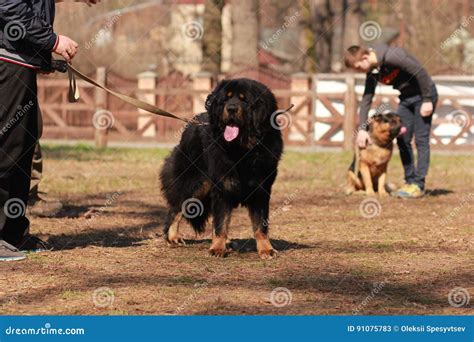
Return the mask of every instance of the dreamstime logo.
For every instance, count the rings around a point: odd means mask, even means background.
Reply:
[[[204,211],[204,206],[202,202],[199,199],[195,198],[189,198],[183,202],[181,209],[183,216],[189,219],[192,219],[202,215]]]
[[[368,130],[369,125],[371,124],[373,120],[375,115],[382,114],[389,110],[389,106],[391,106],[387,103],[383,103],[378,107],[376,108],[374,114],[370,115],[368,119],[356,129],[352,132],[352,137],[356,137],[361,129],[364,130]]]
[[[270,118],[270,123],[273,128],[277,130],[283,130],[291,126],[292,124],[292,119],[291,114],[287,111],[289,110],[278,110],[273,113],[272,114]]]
[[[18,295],[13,295],[12,297],[8,298],[7,299],[7,300],[0,305],[0,310],[4,310],[5,309],[9,306],[12,305],[16,305],[18,303],[19,297]]]
[[[359,206],[359,211],[361,215],[365,218],[373,218],[379,215],[380,215],[382,208],[380,203],[377,199],[373,198],[367,198],[362,201]]]
[[[182,33],[184,36],[186,38],[193,41],[196,40],[201,39],[203,35],[203,28],[202,24],[196,21],[192,21],[184,24],[181,29],[182,29]]]
[[[464,196],[456,207],[452,210],[450,212],[446,217],[441,220],[441,225],[445,225],[449,224],[452,219],[461,212],[462,209],[470,202],[474,200],[474,193],[471,192]]]
[[[270,297],[270,302],[276,307],[284,307],[290,305],[292,301],[292,294],[290,290],[286,288],[282,287],[277,287],[271,292]]]
[[[287,30],[289,28],[297,21],[297,19],[300,15],[300,14],[297,10],[292,16],[283,18],[285,19],[283,25],[270,37],[264,41],[260,41],[260,45],[265,49],[268,49],[270,45],[274,44],[282,34],[284,34]]]
[[[353,131],[353,137],[356,137],[360,129],[365,130],[367,131],[370,125],[373,121],[375,116],[381,114],[388,113],[390,109],[390,104],[388,103],[383,103],[375,109],[374,113],[369,116],[365,123],[361,124],[360,127]]]
[[[97,44],[102,41],[107,41],[108,37],[113,26],[121,17],[123,13],[119,13],[115,15],[108,19],[104,26],[100,29],[92,39],[85,44],[85,48],[88,50],[89,49],[95,44]]]
[[[183,303],[183,304],[176,308],[175,313],[173,314],[177,315],[181,314],[182,311],[193,303],[200,294],[203,291],[208,287],[209,283],[206,281],[202,283],[197,283],[193,285],[195,289],[188,297]]]
[[[382,30],[379,24],[375,21],[364,21],[359,28],[359,34],[362,39],[366,41],[372,41],[377,39],[380,38],[381,34],[382,34]]]
[[[185,124],[180,128],[180,129],[175,132],[174,136],[177,140],[180,137],[189,126],[189,122]]]
[[[110,197],[108,197],[103,206],[102,206],[96,211],[92,213],[85,218],[87,218],[86,223],[89,225],[98,217],[104,213],[122,194],[121,190],[113,193]]]
[[[465,32],[466,32],[466,30],[470,24],[470,23],[474,21],[474,15],[465,18],[461,24],[447,39],[442,42],[440,46],[442,50],[443,49],[452,47],[457,44],[456,43],[457,38]]]
[[[282,205],[281,204],[278,208],[271,212],[267,220],[264,220],[263,223],[264,227],[268,227],[270,223],[270,221],[274,219],[277,216],[284,212],[288,205],[292,204],[291,203],[296,197],[300,190],[296,189],[293,193],[287,196]]]
[[[24,215],[26,207],[24,202],[20,199],[16,198],[12,198],[8,200],[7,200],[4,205],[4,212],[7,217],[13,219],[17,218]]]
[[[6,24],[3,31],[6,39],[9,41],[13,42],[25,38],[26,34],[26,30],[24,24],[19,21],[14,20]]]
[[[109,129],[114,125],[115,121],[115,119],[113,115],[110,111],[106,110],[100,110],[96,112],[95,112],[93,116],[92,121],[94,127],[99,130],[104,130]]]
[[[353,315],[356,315],[368,305],[379,292],[381,292],[384,287],[386,283],[386,280],[383,281],[379,283],[374,283],[373,289],[372,290],[370,294],[352,311]]]
[[[177,138],[181,137],[181,136],[187,128],[193,125],[193,124],[200,125],[199,121],[194,118],[192,118],[183,125],[180,129],[175,132],[174,137]]]
[[[456,110],[448,114],[451,117],[450,122],[462,128],[470,127],[471,123],[471,118],[470,114],[465,111],[461,110]]]
[[[34,103],[31,99],[25,106],[18,106],[17,109],[18,109],[15,116],[11,118],[11,120],[5,124],[5,125],[0,131],[0,135],[4,135],[10,129],[26,114],[27,114],[34,105]]]
[[[114,303],[115,297],[113,290],[107,287],[101,287],[96,289],[93,293],[92,298],[94,305],[101,308],[105,308],[112,305]]]
[[[470,295],[468,291],[464,288],[460,287],[455,287],[449,292],[448,297],[448,301],[451,306],[458,308],[463,307],[468,305],[470,301]]]

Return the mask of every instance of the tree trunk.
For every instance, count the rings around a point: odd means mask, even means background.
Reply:
[[[344,37],[345,15],[346,4],[347,0],[337,0],[332,2],[334,15],[333,24],[332,50],[331,63],[331,72],[340,72],[342,69],[342,64],[344,49],[344,43],[343,41]]]
[[[311,4],[312,19],[312,23],[315,34],[315,40],[314,44],[315,54],[317,58],[317,72],[330,72],[331,70],[332,49],[333,27],[332,28],[334,14],[331,8],[330,0],[313,0]]]
[[[363,20],[364,13],[359,0],[348,0],[345,8],[344,9],[345,14],[344,21],[343,44],[345,49],[353,45],[359,45],[362,40],[359,33],[359,30]]]
[[[218,75],[221,70],[221,62],[222,56],[221,52],[222,46],[222,23],[221,18],[224,5],[224,0],[205,0],[204,24],[203,31],[203,37],[202,41],[203,47],[203,59],[201,69],[211,73],[214,75]]]
[[[317,71],[317,63],[316,52],[314,48],[315,40],[315,33],[313,29],[313,9],[311,3],[310,5],[311,0],[302,0],[301,10],[303,13],[303,18],[302,43],[304,47],[305,51],[304,58],[305,61],[304,66],[304,70],[309,73],[313,73]]]
[[[259,35],[258,0],[249,0],[239,1],[233,0],[231,13],[232,22],[232,71],[236,71],[248,67],[258,67],[258,49]]]

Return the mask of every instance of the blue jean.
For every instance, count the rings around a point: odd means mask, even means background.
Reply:
[[[401,160],[404,168],[405,180],[406,184],[417,184],[423,191],[425,187],[425,179],[428,172],[430,160],[430,135],[431,131],[432,115],[428,117],[421,117],[420,110],[423,100],[419,94],[408,98],[401,99],[397,113],[400,115],[402,124],[407,130],[405,134],[397,138],[397,142],[399,147]],[[413,134],[415,137],[415,142],[417,150],[417,163],[415,166],[412,144]],[[436,107],[438,96],[435,89],[434,95],[432,99],[433,109]]]

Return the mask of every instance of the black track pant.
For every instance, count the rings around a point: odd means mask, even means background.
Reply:
[[[28,198],[32,160],[33,155],[38,136],[38,109],[36,75],[36,71],[0,60],[0,238],[16,246],[24,235],[28,233],[29,227],[29,222],[25,215]]]

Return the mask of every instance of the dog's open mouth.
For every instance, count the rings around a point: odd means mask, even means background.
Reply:
[[[230,142],[234,140],[238,137],[239,133],[239,127],[234,125],[227,125],[225,128],[224,135],[224,139],[228,142]]]

